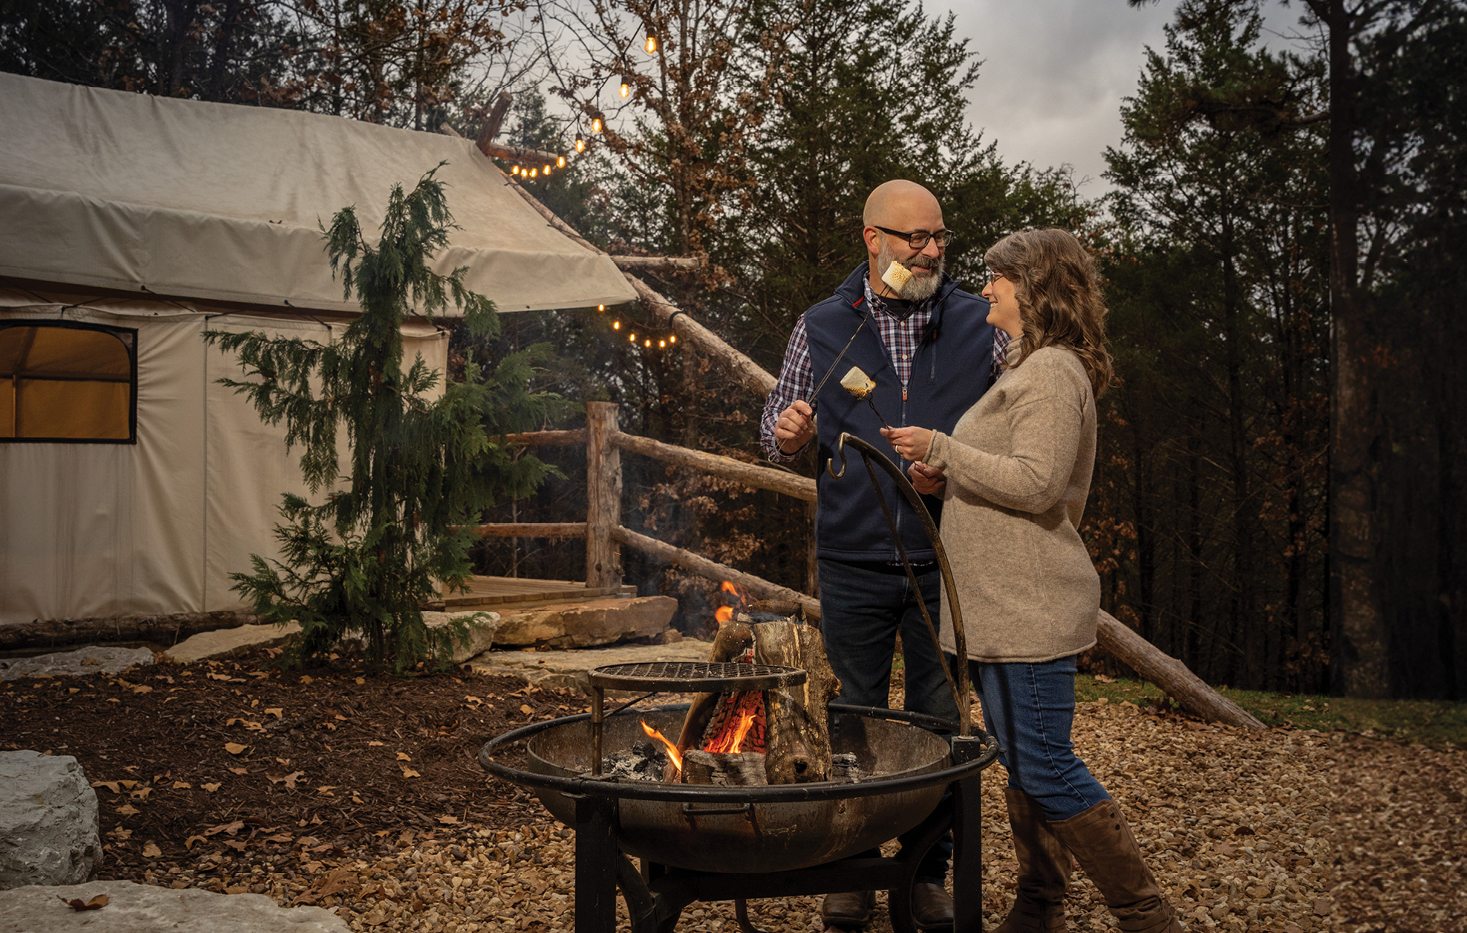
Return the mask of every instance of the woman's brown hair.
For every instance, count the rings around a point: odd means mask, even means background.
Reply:
[[[1056,228],[1029,228],[1005,236],[986,251],[983,259],[991,271],[1012,280],[1023,326],[1016,367],[1038,348],[1061,345],[1075,352],[1083,364],[1097,397],[1114,381],[1112,358],[1105,345],[1104,322],[1107,311],[1101,296],[1099,275],[1093,257],[1071,232]]]

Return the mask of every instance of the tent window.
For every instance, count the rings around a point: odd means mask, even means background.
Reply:
[[[36,442],[133,443],[136,439],[136,330],[54,321],[0,321],[0,442]]]

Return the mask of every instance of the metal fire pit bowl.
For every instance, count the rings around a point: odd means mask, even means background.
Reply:
[[[974,776],[996,758],[996,744],[980,735],[967,759],[954,765],[949,739],[932,731],[941,722],[917,714],[831,705],[831,740],[834,753],[854,753],[864,776],[860,781],[733,787],[657,783],[592,777],[592,722],[586,714],[526,726],[488,742],[478,756],[484,768],[502,778],[534,789],[545,807],[567,826],[578,826],[578,804],[588,796],[615,801],[613,831],[621,850],[667,866],[720,873],[771,873],[814,866],[870,850],[916,826],[933,813],[949,784]],[[606,718],[603,724],[605,748],[621,751],[646,738],[638,722],[643,718],[662,732],[676,731],[687,708],[685,704]],[[524,741],[528,763],[520,769],[495,758],[503,748]]]

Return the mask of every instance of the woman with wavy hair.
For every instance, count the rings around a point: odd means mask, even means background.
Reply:
[[[882,431],[904,460],[912,461],[909,474],[919,491],[943,496],[942,534],[964,613],[967,658],[980,694],[986,728],[996,739],[1009,776],[1006,799],[1019,868],[1018,898],[999,933],[1064,931],[1064,897],[1073,854],[1126,932],[1165,933],[1182,929],[1142,857],[1120,809],[1075,753],[1071,743],[1077,655],[1095,644],[1100,591],[1098,575],[1077,530],[1088,495],[1096,451],[1096,397],[1113,381],[1112,364],[1104,340],[1105,309],[1093,258],[1070,232],[1057,229],[1025,229],[1003,238],[984,254],[991,276],[982,294],[990,303],[987,321],[1012,337],[1002,375],[956,424],[950,436],[917,426]],[[944,648],[954,652],[950,610],[943,599]]]

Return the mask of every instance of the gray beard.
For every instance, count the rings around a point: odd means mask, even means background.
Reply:
[[[941,284],[942,275],[945,269],[945,257],[940,257],[935,261],[934,274],[920,278],[914,275],[900,291],[897,296],[902,299],[915,302],[924,301],[932,296]],[[883,274],[895,257],[884,243],[878,255],[878,268]],[[919,257],[908,263],[903,264],[911,270],[917,261],[926,262],[925,258]]]

